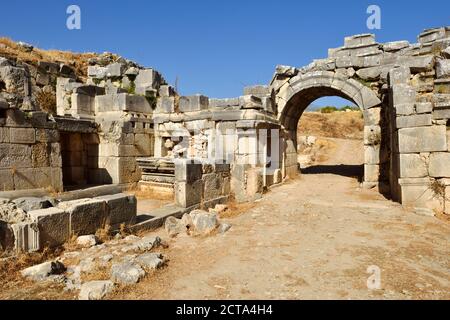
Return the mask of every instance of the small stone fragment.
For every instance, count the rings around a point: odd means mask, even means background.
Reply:
[[[109,293],[114,289],[114,283],[111,281],[92,281],[85,283],[81,286],[81,290],[79,296],[79,300],[100,300],[102,299]]]

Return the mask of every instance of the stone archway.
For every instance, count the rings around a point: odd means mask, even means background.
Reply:
[[[360,108],[364,117],[364,146],[365,152],[364,159],[364,186],[368,188],[377,187],[381,181],[389,181],[388,177],[384,176],[380,166],[381,160],[388,151],[382,141],[381,110],[382,101],[373,90],[354,79],[344,77],[333,72],[325,71],[316,71],[294,76],[286,81],[275,96],[278,108],[278,118],[286,133],[286,151],[287,155],[286,166],[292,173],[294,165],[296,167],[296,158],[292,155],[297,153],[297,127],[300,119],[303,113],[312,102],[319,98],[327,96],[339,96],[352,102]]]

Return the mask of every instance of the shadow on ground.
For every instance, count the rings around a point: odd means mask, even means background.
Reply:
[[[301,169],[301,174],[331,174],[358,179],[358,182],[362,182],[364,174],[364,165],[316,165],[307,168]]]

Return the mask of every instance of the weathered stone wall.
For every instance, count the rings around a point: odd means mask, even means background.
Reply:
[[[0,246],[4,251],[32,252],[49,248],[61,246],[75,235],[77,236],[95,234],[98,230],[109,226],[114,230],[118,230],[121,224],[128,226],[136,222],[137,204],[136,197],[123,194],[115,194],[106,196],[62,202],[58,203],[57,206],[45,209],[35,210],[27,212],[27,220],[19,223],[6,223],[2,222],[0,226]]]
[[[7,108],[9,109],[0,109],[0,188],[2,191],[27,189],[48,188],[51,190],[59,191],[63,189],[61,168],[62,164],[59,132],[56,128],[56,123],[47,119],[47,114],[40,112],[24,112],[18,109]]]
[[[192,160],[184,159],[175,159],[175,204],[183,208],[213,208],[216,204],[225,203],[227,202],[231,193],[230,172],[230,165],[224,164],[216,164],[205,162],[196,162]]]
[[[378,186],[385,191],[387,186],[393,198],[402,202],[402,204],[442,210],[446,196],[435,191],[445,189],[449,172],[448,126],[450,115],[450,73],[449,69],[450,47],[450,27],[426,30],[418,36],[419,43],[411,44],[406,41],[400,41],[381,44],[376,42],[374,36],[369,34],[358,35],[346,38],[344,47],[329,50],[328,58],[315,61],[305,68],[278,66],[271,84],[281,124],[288,132],[295,147],[295,133],[299,118],[309,104],[321,96],[336,95],[351,100],[360,107],[364,115],[365,172],[364,183],[366,187]],[[292,146],[288,139],[287,151]]]

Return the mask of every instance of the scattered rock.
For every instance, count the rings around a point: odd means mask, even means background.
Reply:
[[[71,291],[74,290],[79,290],[81,287],[81,268],[78,266],[69,266],[67,269],[67,275],[65,285],[65,290]]]
[[[33,45],[23,42],[18,42],[17,45],[21,47],[24,51],[29,52],[33,51],[34,47]]]
[[[220,215],[221,213],[225,212],[228,208],[228,206],[223,204],[217,204],[213,210],[215,212]]]
[[[96,236],[94,235],[85,235],[87,236],[82,236],[78,237],[76,241],[77,245],[83,248],[89,248],[95,246],[98,242],[98,240]]]
[[[231,229],[232,225],[225,223],[221,223],[218,230],[220,234],[224,234],[225,233],[229,230]]]
[[[114,264],[111,269],[111,278],[113,282],[126,285],[138,283],[141,278],[145,277],[145,271],[137,264],[133,262],[122,262],[124,263]]]
[[[79,300],[100,300],[102,299],[109,293],[114,289],[114,283],[111,281],[93,281],[85,283],[81,286],[81,290],[79,294]]]
[[[165,222],[164,226],[166,231],[170,237],[174,237],[181,233],[186,232],[187,228],[186,229],[186,224],[181,220],[174,217],[168,217]]]
[[[125,236],[124,241],[129,242],[133,242],[139,240],[140,240],[140,238],[134,235],[130,235],[126,237]]]
[[[37,210],[46,209],[54,206],[52,204],[48,199],[44,198],[26,197],[25,197],[21,198],[19,198],[12,201],[17,207],[25,211],[26,212]]]
[[[89,257],[87,258],[86,258],[81,261],[80,260],[79,267],[80,267],[82,272],[90,273],[94,269],[95,265],[94,262],[94,258],[90,257]]]
[[[36,281],[42,281],[47,280],[50,276],[55,275],[59,275],[63,274],[66,270],[65,266],[59,261],[51,261],[47,262],[31,267],[27,268],[21,271],[22,276],[30,279]]]
[[[149,251],[161,245],[161,240],[157,235],[156,237],[148,236],[149,237],[145,237],[141,240],[136,243],[135,246],[138,250],[143,251]]]
[[[194,228],[194,232],[205,235],[210,233],[216,229],[219,225],[218,219],[216,213],[211,213],[201,210],[195,210],[190,213],[190,215],[192,218],[192,224]]]
[[[139,256],[136,258],[136,262],[143,268],[149,270],[155,270],[159,268],[164,264],[164,260],[162,255],[159,253],[148,253]]]
[[[19,208],[13,203],[6,203],[4,204],[0,204],[0,220],[11,224],[25,222],[29,221],[29,217],[27,213],[23,210]]]
[[[114,257],[112,254],[108,254],[103,256],[99,259],[103,262],[106,263],[111,261]]]

